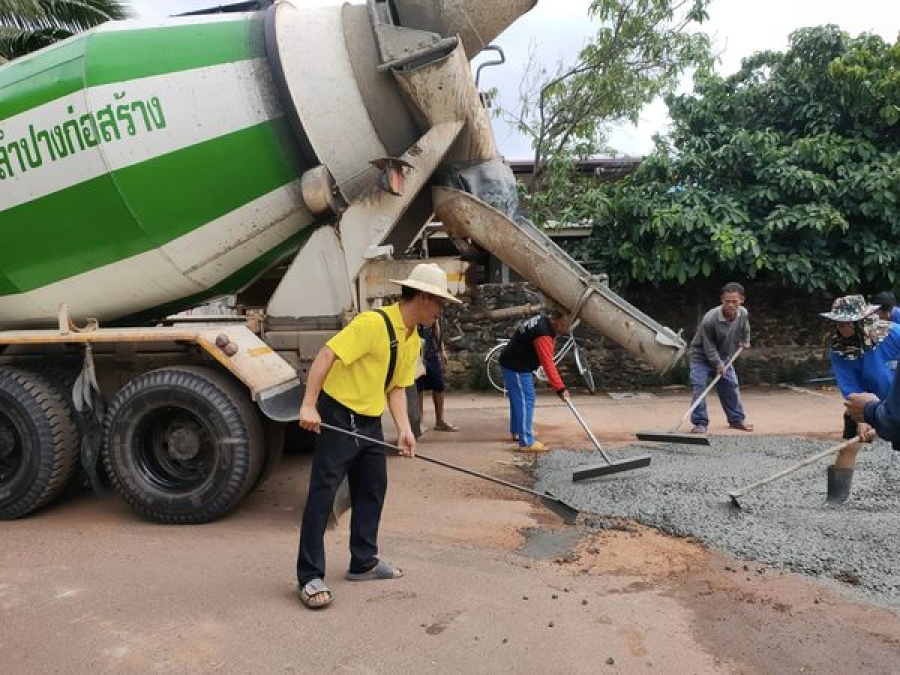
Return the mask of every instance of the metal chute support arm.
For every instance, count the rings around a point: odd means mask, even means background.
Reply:
[[[681,358],[686,346],[683,340],[671,330],[659,324],[603,285],[595,284],[590,274],[561,250],[544,234],[528,223],[516,224],[499,211],[468,193],[449,188],[434,188],[435,214],[453,235],[471,238],[488,251],[505,262],[524,278],[569,310],[580,310],[579,315],[584,321],[660,372],[668,371]]]

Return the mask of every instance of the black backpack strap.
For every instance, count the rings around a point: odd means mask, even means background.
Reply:
[[[381,315],[384,320],[388,332],[390,351],[390,358],[384,388],[387,389],[393,376],[396,364],[398,343],[394,328],[388,316],[384,310],[380,309],[373,310]]]

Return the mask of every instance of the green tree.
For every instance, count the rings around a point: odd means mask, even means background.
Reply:
[[[31,52],[113,19],[124,19],[128,12],[125,3],[115,0],[0,0],[0,63]]]
[[[562,66],[552,75],[532,58],[521,91],[516,111],[501,111],[500,115],[530,139],[534,152],[534,190],[539,191],[546,169],[554,163],[561,167],[576,157],[585,157],[605,147],[605,130],[610,124],[625,121],[636,123],[642,109],[661,94],[671,91],[688,68],[706,68],[711,64],[708,36],[692,30],[708,17],[705,9],[711,0],[591,0],[588,15],[601,24],[594,38],[582,48],[575,64]]]
[[[792,34],[787,52],[760,52],[744,60],[740,71],[727,77],[708,74],[696,79],[693,94],[667,97],[674,130],[627,180],[613,186],[583,186],[573,199],[574,188],[559,186],[557,195],[575,217],[590,216],[596,223],[594,234],[579,254],[600,260],[619,283],[675,281],[681,283],[700,277],[766,278],[811,292],[845,292],[895,286],[900,279],[900,53],[900,41],[891,44],[869,33],[852,38],[834,25],[801,29]]]

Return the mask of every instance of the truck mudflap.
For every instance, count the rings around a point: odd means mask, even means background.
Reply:
[[[262,413],[271,420],[277,422],[291,422],[299,420],[299,412],[305,390],[305,384],[298,378],[291,380],[262,391],[257,398],[257,403]]]
[[[433,191],[436,219],[441,221],[453,236],[471,238],[493,255],[505,262],[525,279],[534,284],[543,292],[631,353],[660,372],[665,372],[675,365],[684,353],[686,345],[679,335],[658,323],[593,278],[585,269],[573,260],[542,232],[528,222],[516,223],[499,211],[467,192],[447,187],[435,187]]]

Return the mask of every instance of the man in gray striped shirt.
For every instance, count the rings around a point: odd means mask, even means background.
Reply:
[[[733,367],[726,364],[739,347],[748,348],[750,339],[749,313],[743,306],[745,295],[743,286],[735,281],[724,285],[720,294],[721,304],[705,313],[691,342],[689,355],[691,384],[694,402],[702,394],[710,377],[716,375],[720,378],[716,387],[719,398],[730,427],[746,431],[753,431],[753,425],[747,422],[740,398],[738,378]],[[709,417],[706,402],[702,401],[691,413],[692,433],[705,434],[709,425]]]

